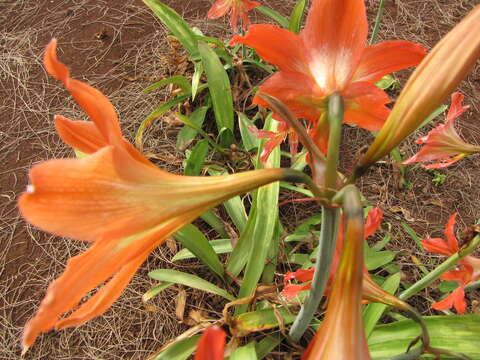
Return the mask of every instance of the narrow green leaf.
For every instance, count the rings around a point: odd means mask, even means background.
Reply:
[[[193,148],[191,152],[186,161],[184,172],[184,175],[189,176],[197,176],[201,175],[202,167],[203,169],[204,162],[209,150],[209,145],[208,140],[204,139],[197,142],[197,143]]]
[[[480,348],[478,340],[478,334],[480,334],[480,314],[473,315],[453,316],[439,316],[423,317],[430,334],[431,342],[431,346],[447,349],[462,353],[474,359],[480,359]],[[418,324],[410,320],[405,320],[386,325],[382,325],[375,328],[368,340],[369,348],[371,355],[374,360],[386,360],[394,356],[405,352],[412,341],[421,333]]]
[[[225,224],[223,222],[213,211],[214,210],[209,210],[201,215],[200,217],[216,231],[220,236],[224,237],[228,237],[228,234],[225,228]]]
[[[169,287],[174,284],[167,282],[163,282],[159,284],[154,286],[145,292],[142,297],[142,301],[145,302],[149,301],[151,299],[156,296],[161,292]]]
[[[375,251],[368,247],[368,244],[364,249],[364,254],[365,264],[368,270],[374,270],[379,268],[391,262],[395,257],[395,252],[389,250],[379,251]]]
[[[417,130],[422,128],[428,124],[432,121],[438,116],[443,113],[448,109],[448,106],[446,105],[441,105],[441,106],[434,110],[420,125],[417,129]]]
[[[289,28],[289,20],[285,17],[276,11],[266,6],[259,6],[254,9],[259,11],[259,12],[275,21],[284,28],[287,29]]]
[[[179,104],[189,98],[189,95],[183,95],[175,98],[163,104],[152,112],[143,120],[138,129],[135,136],[135,143],[138,149],[143,149],[143,134],[145,131],[152,123],[155,119],[161,116],[175,106]]]
[[[234,136],[232,130],[225,127],[220,130],[217,140],[218,144],[224,148],[228,148],[230,145],[234,143]]]
[[[251,342],[246,345],[238,348],[230,355],[230,360],[258,360],[255,348],[256,343],[255,342]]]
[[[178,151],[184,151],[190,143],[196,136],[198,134],[197,130],[193,129],[194,128],[188,126],[184,126],[179,132],[177,136],[176,147]],[[208,107],[206,106],[202,106],[193,112],[188,119],[190,123],[194,124],[196,127],[201,128],[203,124]]]
[[[173,236],[178,241],[193,254],[203,263],[209,267],[212,271],[223,278],[224,272],[223,266],[218,257],[211,244],[199,229],[190,223],[176,232]]]
[[[187,286],[208,292],[221,296],[230,301],[234,301],[236,297],[234,297],[224,290],[209,282],[197,276],[190,274],[170,269],[159,269],[148,272],[148,274],[150,277],[160,281],[164,281],[181,284]]]
[[[251,251],[249,255],[242,284],[239,291],[239,298],[249,296],[254,292],[265,266],[265,262],[277,224],[278,208],[279,183],[276,182],[257,189],[256,200],[256,223],[253,231]],[[273,150],[268,159],[264,167],[275,167],[280,161],[280,146]],[[277,122],[273,120],[270,115],[265,123],[264,130],[276,131]],[[235,314],[240,314],[246,310],[247,305],[241,305],[236,308]],[[263,146],[257,152],[257,158],[259,159]],[[258,162],[258,167],[264,166]]]
[[[252,126],[255,127],[252,121],[249,120],[247,116],[243,113],[237,111],[239,125],[243,146],[246,151],[250,151],[254,149],[259,147],[260,143],[260,139],[256,138],[250,131],[248,128]]]
[[[197,35],[197,40],[213,44],[215,45],[214,50],[220,58],[222,58],[229,67],[233,66],[233,62],[232,57],[223,43],[217,38],[213,37],[203,36]]]
[[[151,358],[155,360],[187,360],[194,351],[199,340],[201,335],[194,335],[192,337],[175,342],[169,346],[164,350],[162,352]]]
[[[372,246],[372,250],[379,251],[383,249],[393,238],[393,236],[389,233],[387,233],[384,237],[383,239],[376,243]]]
[[[205,71],[211,96],[218,130],[220,131],[225,127],[233,132],[234,127],[233,104],[230,82],[226,72],[216,53],[205,43],[199,43],[198,45],[199,51]]]
[[[279,345],[282,340],[282,337],[280,333],[276,333],[274,334],[268,335],[256,344],[256,350],[258,359],[260,360],[267,356],[273,349]]]
[[[178,86],[182,89],[182,91],[181,95],[186,95],[191,93],[191,86],[189,82],[185,76],[179,75],[174,75],[174,76],[158,81],[142,90],[142,92],[149,92],[161,87],[171,84],[174,84]]]
[[[192,101],[196,99],[195,98],[199,88],[201,77],[204,71],[203,64],[201,61],[194,63],[194,73],[192,77]]]
[[[209,241],[210,244],[216,254],[221,254],[230,253],[232,250],[232,244],[230,239],[218,239]],[[176,253],[174,257],[170,260],[173,262],[181,260],[191,259],[196,257],[191,251],[185,248]]]
[[[195,33],[178,13],[158,0],[143,0],[144,2],[173,34],[179,41],[191,56],[194,57],[198,54],[198,44]]]
[[[289,30],[297,34],[299,33],[302,21],[304,16],[306,4],[308,2],[305,0],[299,0],[294,7],[291,13],[290,17],[289,26]]]
[[[245,229],[247,221],[247,217],[246,212],[244,205],[240,196],[235,197],[230,199],[223,204],[230,218],[233,222],[235,226],[239,233],[242,233]]]
[[[284,182],[280,182],[280,185],[282,188],[298,192],[306,196],[307,197],[313,197],[313,195],[311,191],[307,189],[292,185],[288,183]]]
[[[407,223],[403,222],[401,222],[401,225],[406,233],[415,241],[420,250],[424,250],[423,246],[421,242],[421,239],[416,233]]]
[[[365,308],[363,316],[364,320],[365,329],[366,337],[368,338],[387,307],[388,306],[380,303],[371,303]],[[386,291],[394,295],[399,286],[401,277],[400,272],[387,278],[382,285],[382,288]]]

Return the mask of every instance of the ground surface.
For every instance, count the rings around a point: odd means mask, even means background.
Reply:
[[[59,56],[71,69],[74,77],[85,80],[108,95],[119,112],[124,132],[132,135],[143,118],[157,105],[166,100],[168,94],[158,92],[147,95],[139,93],[145,86],[176,71],[167,61],[172,49],[165,40],[167,32],[140,0],[113,1],[61,0],[28,1],[3,0],[0,6],[0,250],[0,359],[17,359],[20,352],[19,341],[22,327],[35,312],[49,282],[61,273],[67,259],[83,250],[84,244],[49,236],[22,222],[15,201],[28,182],[27,171],[32,165],[46,159],[72,156],[72,152],[63,145],[55,134],[52,119],[56,113],[72,118],[84,119],[84,115],[55,80],[47,76],[41,65],[42,53],[46,43],[54,36],[59,40]],[[160,249],[150,257],[120,300],[103,316],[79,328],[42,335],[26,359],[141,359],[187,328],[178,323],[174,315],[176,290],[169,290],[154,301],[158,311],[147,311],[141,303],[141,294],[155,283],[145,275],[149,269],[171,266],[169,249]],[[413,190],[400,189],[389,164],[380,165],[361,181],[361,186],[369,201],[381,205],[398,236],[391,246],[394,250],[409,250],[400,253],[396,261],[404,267],[406,276],[415,277],[416,271],[408,254],[424,255],[400,228],[399,221],[407,221],[420,236],[437,235],[452,212],[459,212],[459,227],[468,225],[480,218],[478,179],[480,175],[480,159],[475,157],[451,168],[443,184],[436,186],[432,183],[433,175],[418,168],[408,173]],[[417,41],[429,48],[472,8],[476,1],[442,0],[388,0],[379,39],[405,39]],[[181,155],[176,153],[173,139],[178,127],[167,122],[158,122],[147,135],[146,148],[157,155],[167,168],[174,171],[181,165]],[[206,34],[228,38],[230,34],[225,21],[205,21],[205,15],[211,3],[207,0],[169,0],[165,1]],[[480,71],[478,66],[461,87],[472,110],[461,120],[461,131],[469,141],[480,144]],[[343,157],[346,167],[352,162],[352,155],[369,139],[363,131],[347,129],[344,136],[345,150]],[[283,211],[285,224],[293,224],[313,211],[300,204],[290,204]],[[193,292],[188,300],[189,306],[213,310],[215,300]],[[285,14],[289,12],[294,1],[264,1]],[[369,15],[372,20],[379,1],[369,0]],[[400,149],[409,156],[414,152],[410,142]],[[404,80],[407,74],[400,74],[399,79]]]

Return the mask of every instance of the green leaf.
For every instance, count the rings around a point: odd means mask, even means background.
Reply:
[[[198,44],[195,33],[178,13],[158,0],[143,0],[144,2],[173,34],[183,46],[192,57],[198,56]]]
[[[260,360],[267,356],[275,347],[279,345],[282,340],[282,337],[280,333],[276,333],[274,334],[268,335],[256,344],[256,350],[258,359]]]
[[[222,146],[224,148],[228,148],[230,145],[234,143],[234,136],[232,130],[227,128],[222,128],[219,133],[217,141],[221,147]]]
[[[248,128],[253,126],[254,128],[255,126],[252,121],[249,120],[247,116],[243,113],[237,111],[239,127],[242,139],[243,147],[246,151],[250,151],[259,147],[260,143],[260,139],[259,139],[252,134]]]
[[[387,307],[388,306],[380,303],[370,303],[365,309],[363,314],[365,329],[366,337],[368,338]],[[399,286],[401,277],[400,272],[387,278],[382,285],[382,288],[386,291],[394,295]]]
[[[285,182],[280,182],[280,185],[282,188],[298,192],[308,197],[313,197],[313,195],[311,191],[307,189],[301,187],[295,186]]]
[[[364,257],[366,266],[368,270],[374,270],[379,268],[391,262],[395,257],[395,252],[389,250],[379,251],[375,251],[368,247],[368,245],[364,247],[365,252]]]
[[[232,250],[232,244],[230,239],[218,239],[209,241],[210,244],[216,254],[221,254],[230,253]],[[191,259],[196,257],[191,251],[185,248],[175,254],[175,256],[170,260],[173,262],[181,260]]]
[[[195,335],[191,337],[173,343],[160,353],[159,353],[149,358],[151,359],[156,360],[187,360],[194,351],[199,340],[202,335]]]
[[[233,104],[230,82],[226,72],[216,53],[205,43],[199,43],[198,45],[200,54],[205,71],[212,100],[215,117],[218,131],[220,131],[225,127],[233,132],[234,127]]]
[[[145,292],[142,297],[142,301],[145,302],[149,301],[151,299],[156,296],[161,292],[169,287],[174,284],[167,282],[163,282],[159,284],[154,286]]]
[[[281,317],[285,325],[292,323],[296,316],[290,312],[286,307],[279,307],[275,309],[271,308],[248,312],[246,312],[238,316],[234,317],[233,321],[235,332],[238,336],[243,336],[253,332],[263,331],[278,327],[279,325],[277,316]]]
[[[424,250],[422,243],[421,244],[421,239],[416,233],[407,223],[403,222],[401,222],[401,225],[406,233],[415,241],[420,250]]]
[[[251,342],[246,345],[238,348],[234,350],[234,351],[230,356],[230,360],[258,360],[255,347],[256,342]]]
[[[393,236],[389,233],[387,233],[382,240],[381,240],[374,244],[371,248],[372,250],[379,251],[385,247],[393,238]]]
[[[79,150],[75,149],[73,149],[76,157],[79,158],[83,158],[89,155],[89,154],[84,153]]]
[[[191,152],[186,161],[184,172],[184,175],[189,176],[197,176],[201,175],[202,167],[203,169],[204,162],[209,150],[209,145],[208,140],[204,139],[197,142],[197,143],[193,148]]]
[[[194,65],[194,73],[192,77],[192,101],[195,100],[196,95],[199,89],[200,81],[204,70],[202,62],[195,62]]]
[[[480,359],[480,349],[478,337],[480,333],[480,314],[473,315],[453,316],[439,316],[423,317],[430,334],[431,342],[431,346],[447,349],[462,353],[474,359]],[[403,353],[407,350],[409,344],[421,333],[418,324],[410,320],[405,320],[386,325],[382,325],[375,328],[368,340],[369,347],[373,360],[385,360],[389,359],[393,356]],[[446,359],[449,357],[445,357],[441,359]]]
[[[289,30],[297,34],[299,33],[302,21],[304,16],[306,4],[306,0],[299,0],[295,5],[291,13],[290,17],[289,26]]]
[[[214,210],[210,210],[200,215],[201,219],[205,221],[208,224],[221,236],[226,238],[228,235],[223,222],[213,211]]]
[[[275,182],[257,189],[256,198],[256,221],[252,236],[252,246],[249,255],[242,284],[239,291],[239,298],[249,296],[254,292],[265,266],[265,261],[275,233],[275,228],[277,224],[278,212],[278,207],[279,183]],[[280,146],[273,150],[268,159],[264,167],[278,167],[280,163]],[[263,129],[268,130],[275,131],[278,124],[269,115]],[[235,314],[237,315],[246,310],[247,305],[241,305],[236,308]],[[263,146],[257,152],[257,158],[259,159]],[[263,166],[258,161],[258,168]]]
[[[212,271],[223,278],[224,272],[223,266],[211,244],[199,229],[190,223],[176,232],[173,236],[178,241],[193,254],[203,263],[209,267]]]
[[[196,136],[198,134],[197,130],[191,127],[186,125],[179,132],[177,136],[176,148],[180,151],[184,151],[191,142]],[[188,119],[189,122],[193,124],[198,128],[202,127],[208,107],[206,106],[202,106],[193,112]]]
[[[189,98],[189,95],[183,95],[175,98],[163,104],[152,112],[143,120],[138,129],[135,136],[135,144],[138,149],[143,149],[143,134],[145,131],[152,123],[156,118],[158,118],[175,106],[179,104]]]
[[[441,105],[441,106],[434,110],[420,125],[417,129],[417,130],[422,128],[428,124],[432,121],[438,116],[443,113],[448,109],[448,106],[446,105]]]
[[[180,87],[182,91],[181,95],[186,95],[191,93],[191,86],[187,78],[181,75],[177,75],[170,77],[157,82],[149,86],[142,90],[142,92],[149,92],[158,88],[171,84],[175,84]]]
[[[236,297],[234,297],[224,290],[209,282],[197,276],[190,274],[170,269],[158,269],[149,272],[148,275],[152,278],[160,281],[164,281],[181,284],[190,287],[194,288],[208,292],[221,296],[230,301],[234,301]]]
[[[247,219],[246,211],[240,196],[237,196],[230,199],[223,204],[230,218],[233,222],[237,230],[241,233],[245,230]]]
[[[264,15],[275,21],[283,27],[283,28],[288,29],[289,27],[289,20],[285,17],[276,11],[266,6],[260,6],[255,8],[255,10],[257,10],[263,14]]]
[[[383,90],[385,90],[391,87],[395,87],[400,84],[399,83],[392,75],[388,74],[384,76],[381,79],[375,83],[376,86]]]

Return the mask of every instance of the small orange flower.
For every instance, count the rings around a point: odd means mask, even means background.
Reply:
[[[404,41],[390,41],[366,47],[368,27],[364,0],[314,0],[307,18],[305,27],[298,35],[287,30],[271,25],[252,25],[245,36],[234,35],[231,44],[242,43],[254,48],[260,57],[266,61],[275,64],[280,71],[269,78],[260,86],[259,91],[278,98],[299,118],[308,119],[310,135],[322,151],[326,153],[328,138],[328,124],[321,117],[327,110],[328,97],[333,93],[340,93],[345,99],[345,122],[352,123],[369,130],[375,131],[381,128],[389,114],[389,110],[385,105],[390,102],[388,95],[374,84],[385,75],[418,64],[426,54],[424,48],[412,42]],[[268,106],[259,96],[255,96],[253,103]]]
[[[215,19],[224,16],[228,13],[230,14],[230,26],[235,33],[237,30],[238,19],[241,18],[242,22],[242,26],[244,30],[247,30],[249,24],[248,11],[256,7],[261,6],[260,2],[255,1],[245,0],[217,0],[212,6],[208,12],[207,17],[211,19]]]
[[[417,139],[417,143],[424,145],[419,152],[410,158],[403,162],[403,164],[410,164],[418,162],[437,161],[441,162],[427,165],[422,165],[423,168],[429,169],[444,168],[469,155],[480,152],[480,146],[474,146],[463,141],[455,129],[455,119],[468,109],[470,106],[462,106],[462,102],[464,97],[461,93],[455,92],[451,98],[451,105],[445,123],[438,126],[429,132],[427,136]]]
[[[472,255],[468,255],[461,260],[455,270],[448,271],[441,276],[442,280],[456,281],[460,286],[444,299],[431,305],[433,308],[439,310],[447,310],[454,307],[459,314],[464,314],[466,309],[465,293],[464,290],[465,285],[480,279],[480,260]],[[446,240],[439,238],[428,238],[422,240],[422,244],[425,249],[433,253],[450,256],[459,251],[459,246],[458,241],[455,235],[454,229],[457,213],[453,213],[446,225],[444,232]]]
[[[47,48],[44,61],[47,71],[61,81],[88,115],[92,121],[73,121],[60,116],[55,119],[58,132],[66,143],[90,155],[81,159],[60,159],[47,161],[33,167],[30,172],[30,184],[19,200],[19,208],[24,218],[35,226],[57,235],[94,243],[87,251],[70,259],[63,274],[49,285],[47,293],[34,317],[26,324],[23,335],[23,352],[30,347],[40,333],[55,329],[77,326],[105,312],[121,294],[138,268],[152,251],[165,241],[167,237],[209,209],[235,195],[282,178],[285,171],[278,169],[269,169],[224,176],[208,177],[188,177],[171,174],[157,168],[123,138],[115,111],[112,105],[102,93],[86,84],[70,78],[68,68],[58,61],[56,55],[56,41],[52,40]],[[101,288],[85,302],[79,305],[83,297],[102,284]],[[65,318],[60,317],[71,310],[75,310]]]

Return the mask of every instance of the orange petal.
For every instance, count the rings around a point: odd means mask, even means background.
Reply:
[[[61,315],[73,309],[86,294],[120,271],[119,277],[114,277],[111,285],[107,287],[107,291],[113,291],[113,296],[122,290],[121,286],[130,279],[129,272],[133,271],[133,264],[139,267],[140,258],[144,258],[170,235],[177,230],[194,219],[198,214],[187,213],[179,217],[168,221],[148,231],[134,236],[117,239],[98,241],[85,252],[70,259],[64,272],[58,279],[51,283],[36,315],[25,326],[23,337],[24,348],[30,347],[40,333],[51,330]],[[80,313],[85,316],[94,315],[95,311],[105,311],[109,300],[103,298],[106,294],[100,290],[100,295],[94,297],[92,302],[85,303],[86,308],[80,309]],[[82,322],[82,318],[75,317],[74,321]]]
[[[232,5],[227,1],[225,0],[217,0],[211,7],[208,12],[207,17],[210,19],[215,19],[223,16],[226,15],[231,8]]]
[[[455,290],[450,294],[442,300],[438,302],[432,304],[432,308],[439,310],[448,310],[453,307],[455,308],[458,313],[463,315],[466,310],[466,302],[464,297],[465,295],[463,286],[461,286]]]
[[[440,238],[429,238],[427,239],[422,239],[422,246],[428,251],[435,253],[444,255],[449,256],[456,252],[457,251],[452,251],[452,250],[444,240]]]
[[[301,34],[310,55],[310,69],[322,89],[332,91],[342,91],[351,79],[362,55],[367,37],[368,29],[364,0],[317,0],[313,2],[306,21],[306,25]],[[281,45],[283,40],[279,40]]]
[[[86,302],[80,306],[80,308],[66,318],[57,322],[55,327],[58,330],[69,327],[78,326],[102,314],[109,309],[112,304],[118,299],[142,263],[143,263],[150,253],[150,248],[145,253],[132,260],[126,264],[116,273],[112,279],[107,282],[99,291]]]
[[[364,234],[365,238],[367,238],[375,233],[378,229],[381,223],[383,217],[383,213],[380,208],[376,207],[369,211],[365,224],[364,230]]]
[[[376,86],[367,82],[355,82],[348,86],[344,94],[346,100],[345,115],[344,122],[353,123],[361,127],[370,131],[376,131],[380,130],[389,115],[390,111],[384,104],[389,104],[390,100],[387,94]]]
[[[409,67],[418,65],[427,54],[425,49],[419,44],[407,41],[389,41],[366,47],[359,65],[353,77],[354,81],[362,81],[375,82],[381,79],[383,76]]]
[[[226,333],[219,327],[213,326],[204,331],[198,343],[195,355],[194,360],[224,360],[224,350],[226,337]]]
[[[311,289],[311,283],[306,283],[308,284],[291,284],[285,285],[281,293],[285,298],[289,299],[293,298],[298,295],[299,292]]]
[[[87,121],[73,121],[60,115],[56,115],[54,119],[57,132],[64,142],[70,146],[87,154],[91,154],[108,145],[108,141],[103,136],[93,122]]]
[[[457,214],[456,212],[452,214],[447,223],[444,232],[444,234],[447,240],[448,246],[452,253],[452,254],[458,251],[459,250],[458,241],[455,235],[454,228],[456,220]]]
[[[456,92],[451,95],[451,103],[447,116],[447,118],[446,123],[451,122],[462,114],[471,107],[469,106],[463,106],[462,103],[464,99],[464,95],[459,92]]]
[[[77,102],[95,124],[100,132],[106,138],[110,144],[116,144],[122,137],[121,132],[116,112],[109,100],[98,90],[82,82],[70,78],[69,71],[67,67],[57,59],[56,50],[57,40],[53,38],[48,45],[44,57],[44,65],[49,74],[61,81]]]
[[[253,48],[262,59],[277,66],[280,70],[285,71],[299,72],[307,74],[309,73],[307,60],[306,56],[307,52],[302,39],[297,35],[285,29],[282,29],[273,25],[260,24],[250,26],[246,36],[235,35],[230,42],[231,45],[241,43]]]

